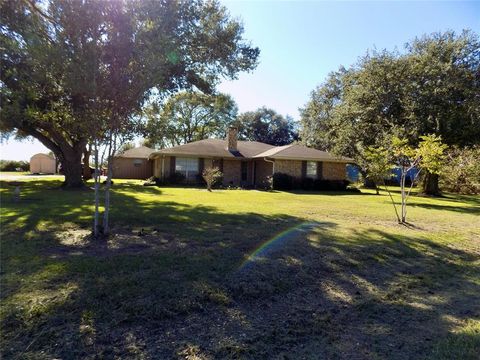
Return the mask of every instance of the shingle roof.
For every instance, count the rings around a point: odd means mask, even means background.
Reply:
[[[130,158],[148,158],[152,153],[156,151],[157,150],[148,147],[142,146],[139,147],[127,150],[121,154],[116,155],[115,157]]]
[[[344,157],[337,157],[327,152],[319,150],[298,144],[291,144],[289,145],[275,147],[264,152],[256,155],[255,154],[254,158],[262,158],[266,157],[274,159],[299,160],[327,161],[338,162],[344,162],[346,163],[354,161],[352,159]]]
[[[255,141],[237,141],[237,152],[230,152],[227,148],[227,141],[219,139],[205,139],[174,147],[160,150],[152,153],[150,157],[156,157],[156,155],[189,155],[210,157],[233,158],[250,158],[275,146]]]
[[[237,152],[231,152],[227,150],[227,141],[219,139],[207,139],[156,151],[150,154],[150,158],[154,158],[161,155],[215,157],[226,158],[264,158],[296,160],[331,161],[348,163],[354,160],[343,157],[336,157],[330,153],[318,150],[297,144],[293,144],[282,146],[276,146],[254,141],[237,141]]]

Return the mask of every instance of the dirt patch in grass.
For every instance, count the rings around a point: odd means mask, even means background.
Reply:
[[[160,251],[166,252],[188,248],[185,240],[168,233],[163,233],[153,228],[125,228],[115,227],[107,239],[94,240],[90,229],[68,228],[64,230],[54,232],[50,231],[44,231],[42,237],[54,237],[57,242],[51,247],[46,248],[44,252],[47,255],[55,258],[72,256],[85,255],[99,257],[112,256],[124,254],[139,254],[147,252]],[[196,251],[196,246],[189,246],[187,251]]]

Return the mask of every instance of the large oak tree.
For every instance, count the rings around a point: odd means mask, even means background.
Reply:
[[[380,146],[384,140],[394,134],[408,138],[413,146],[419,143],[420,136],[430,134],[440,135],[446,144],[463,146],[480,143],[480,42],[477,35],[469,31],[458,34],[453,32],[437,33],[416,39],[408,44],[404,53],[383,51],[368,54],[355,65],[348,69],[342,68],[328,77],[327,81],[312,92],[310,100],[301,111],[302,137],[309,144],[344,155],[354,157],[362,164],[361,150],[369,146]],[[424,193],[438,194],[438,176],[434,174],[426,174],[423,186]]]
[[[82,154],[92,137],[99,138],[114,125],[127,133],[135,130],[133,123],[144,103],[153,94],[160,96],[193,87],[203,92],[211,92],[221,77],[235,78],[238,72],[252,70],[256,65],[259,51],[242,38],[243,29],[241,23],[231,19],[226,9],[215,1],[181,1],[99,0],[51,0],[47,1],[25,0],[6,0],[0,4],[0,45],[2,49],[1,76],[0,86],[2,101],[0,126],[4,134],[20,137],[33,136],[54,152],[61,162],[65,173],[65,187],[83,187],[81,167]]]
[[[272,109],[263,107],[253,111],[249,111],[239,115],[236,122],[239,132],[238,132],[240,140],[258,141],[277,146],[281,146],[286,145],[298,140],[298,136],[297,125],[291,117],[287,115],[286,117],[282,116]]]
[[[224,137],[229,126],[236,118],[238,109],[236,103],[229,95],[221,94],[214,94],[210,95],[189,91],[180,92],[167,99],[163,104],[153,103],[148,106],[144,109],[144,117],[146,118],[145,137],[147,146],[161,148],[175,146],[212,137]]]

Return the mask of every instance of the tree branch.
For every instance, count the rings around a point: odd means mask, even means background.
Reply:
[[[384,185],[385,189],[389,195],[393,206],[397,217],[398,222],[401,223],[400,217],[398,213],[397,208],[394,201],[392,196],[390,192],[387,187],[385,180],[384,181]]]
[[[38,140],[45,146],[55,153],[58,157],[59,155],[63,156],[63,152],[60,146],[54,142],[38,130],[33,127],[27,126],[28,125],[23,125],[18,128],[31,136],[32,136]]]

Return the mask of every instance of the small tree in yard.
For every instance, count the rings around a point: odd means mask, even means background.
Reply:
[[[408,144],[408,140],[399,138],[394,136],[388,150],[382,147],[374,148],[368,148],[365,155],[372,161],[368,168],[371,172],[369,176],[376,181],[381,178],[393,204],[399,224],[406,224],[407,210],[407,202],[413,187],[419,175],[422,170],[427,171],[431,174],[439,174],[443,163],[447,146],[441,142],[441,137],[434,135],[420,136],[421,141],[416,149]],[[401,207],[400,214],[385,181],[394,166],[398,167],[400,171]],[[411,184],[409,188],[406,187],[406,180],[409,173],[414,169],[418,170],[411,180]]]
[[[210,193],[212,191],[212,187],[218,179],[220,179],[223,175],[221,171],[220,171],[218,167],[213,167],[211,168],[207,168],[203,170],[202,176],[207,185],[207,189]]]
[[[366,180],[371,182],[375,184],[376,195],[379,195],[379,184],[385,184],[385,179],[392,177],[392,170],[394,167],[391,162],[391,158],[389,155],[389,150],[383,146],[377,148],[369,147],[362,151],[362,159],[366,159],[363,167],[366,172]]]

